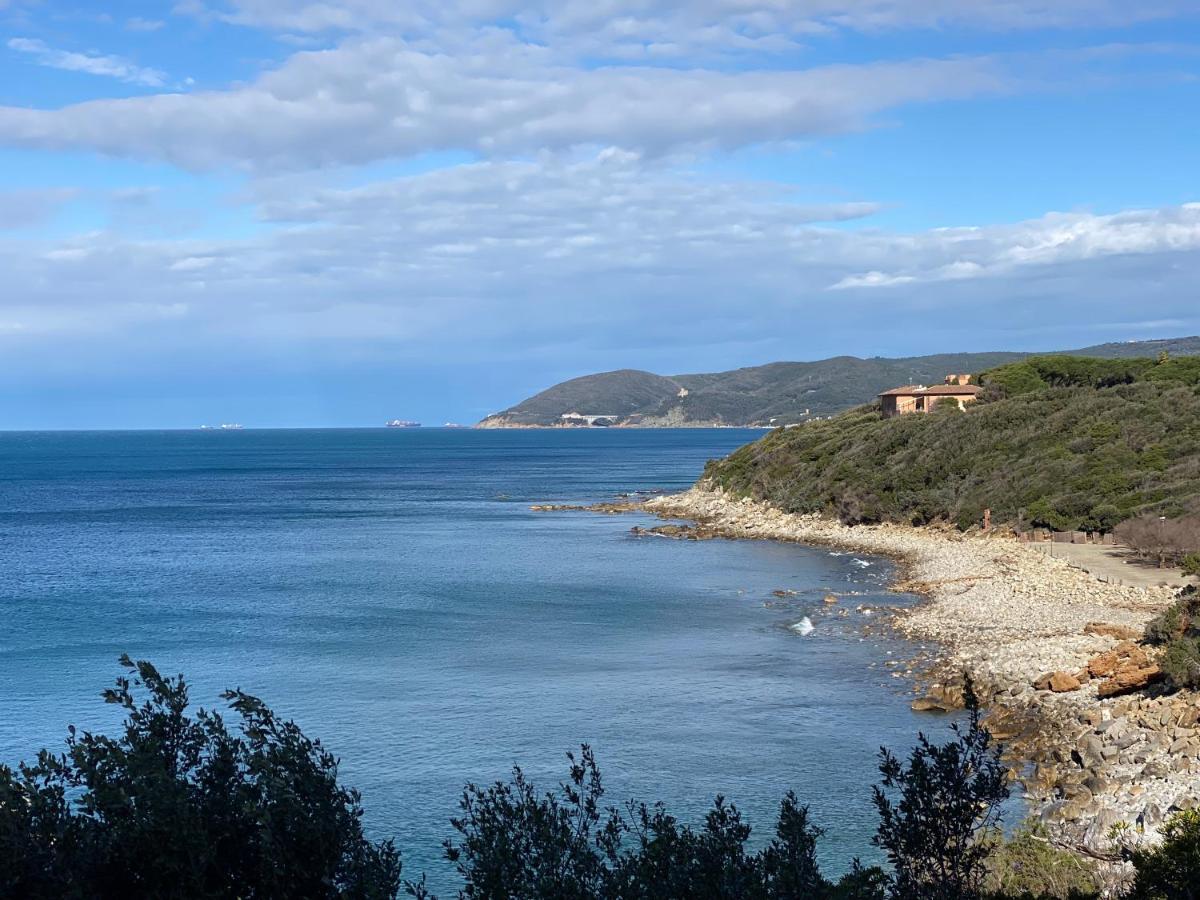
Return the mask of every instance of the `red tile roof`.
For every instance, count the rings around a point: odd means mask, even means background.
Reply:
[[[982,390],[979,386],[971,385],[938,385],[932,386],[908,385],[882,392],[879,396],[977,396]]]

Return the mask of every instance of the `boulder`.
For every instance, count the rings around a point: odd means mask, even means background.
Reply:
[[[1099,685],[1097,693],[1099,698],[1105,698],[1140,690],[1157,681],[1162,679],[1163,673],[1157,665],[1135,666],[1131,665],[1120,668]]]
[[[1121,642],[1112,649],[1093,658],[1087,665],[1087,669],[1092,678],[1108,678],[1114,675],[1118,669],[1127,668],[1143,668],[1149,665],[1149,661],[1143,649],[1132,641],[1125,640]]]
[[[1080,681],[1073,675],[1064,671],[1056,671],[1043,675],[1034,682],[1034,687],[1039,690],[1049,690],[1056,693],[1063,693],[1078,690],[1081,686]]]
[[[945,712],[949,710],[941,700],[931,697],[921,697],[912,701],[910,708],[914,711],[922,712],[927,711]]]

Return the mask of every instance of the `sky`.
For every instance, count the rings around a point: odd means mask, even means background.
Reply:
[[[512,0],[180,0],[174,3],[0,0],[0,429],[185,427],[231,421],[259,427],[376,425],[392,417],[470,423],[568,377],[626,367],[676,374],[847,354],[899,356],[951,351],[1064,349],[1104,342],[1200,334],[1200,5],[1194,0]]]

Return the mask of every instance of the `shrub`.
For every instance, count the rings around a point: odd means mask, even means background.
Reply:
[[[460,896],[468,898],[578,898],[682,898],[849,900],[883,900],[887,877],[878,869],[857,865],[835,887],[820,874],[815,848],[822,831],[810,823],[807,810],[790,792],[781,803],[774,840],[756,854],[745,849],[751,830],[734,807],[718,796],[699,830],[680,823],[661,805],[627,804],[624,811],[601,809],[602,779],[591,749],[584,745],[578,758],[570,753],[570,778],[554,793],[539,794],[518,767],[510,780],[484,788],[468,785],[459,804],[463,814],[451,822],[459,837],[446,843],[446,855],[466,882]],[[421,883],[408,886],[413,896],[428,897]]]
[[[1170,685],[1176,689],[1195,688],[1200,687],[1200,638],[1186,636],[1175,639],[1168,643],[1159,664]]]
[[[1176,601],[1169,607],[1149,622],[1145,627],[1144,635],[1147,642],[1153,644],[1165,644],[1173,640],[1186,636],[1200,636],[1200,591],[1196,586],[1192,585],[1181,590]]]
[[[989,860],[986,881],[986,893],[992,897],[1029,897],[1041,900],[1071,900],[1098,896],[1101,884],[1095,865],[1077,855],[1051,845],[1040,827],[1022,829],[1007,842],[1000,845]]]
[[[1160,845],[1151,849],[1134,851],[1132,859],[1136,872],[1134,883],[1127,896],[1128,900],[1200,900],[1200,812],[1194,811],[1180,812],[1167,821],[1163,829],[1164,839]]]
[[[921,734],[905,765],[887,749],[881,750],[882,785],[874,788],[874,801],[881,819],[875,842],[885,850],[894,871],[891,896],[897,900],[962,900],[981,896],[986,873],[986,863],[995,846],[992,838],[999,821],[1001,804],[1009,796],[1007,773],[986,729],[982,727],[978,702],[968,680],[964,696],[969,717],[966,730],[958,723],[952,726],[956,739],[937,746]],[[900,795],[895,803],[890,795],[894,791]]]
[[[133,662],[126,656],[120,661],[130,672],[103,696],[126,711],[125,731],[116,739],[69,729],[66,754],[57,757],[43,750],[34,766],[0,767],[0,896],[28,898],[115,898],[120,897],[393,898],[400,887],[400,857],[390,842],[373,844],[363,837],[358,793],[337,784],[337,761],[320,744],[305,737],[294,723],[281,721],[260,700],[236,690],[222,695],[241,720],[240,734],[229,731],[220,715],[202,710],[188,717],[188,690],[183,678],[162,677],[149,662]]]

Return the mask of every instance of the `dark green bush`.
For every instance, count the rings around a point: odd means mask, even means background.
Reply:
[[[239,733],[229,731],[220,715],[202,710],[188,717],[188,690],[182,678],[164,678],[148,663],[122,658],[129,673],[103,696],[126,711],[125,731],[117,738],[71,731],[65,756],[42,751],[35,765],[0,766],[0,896],[36,900],[134,898],[392,898],[400,887],[400,857],[390,842],[371,843],[363,837],[358,793],[337,785],[337,760],[292,723],[279,720],[260,700],[235,690],[223,695],[241,721]]]
[[[1189,636],[1177,638],[1169,642],[1159,662],[1161,668],[1171,686],[1177,689],[1200,688],[1200,638]]]
[[[1193,584],[1180,591],[1176,601],[1169,607],[1153,619],[1145,626],[1144,635],[1146,642],[1153,644],[1165,644],[1172,640],[1186,636],[1200,637],[1200,590]]]
[[[953,724],[955,739],[938,746],[921,734],[905,765],[888,750],[881,750],[882,784],[874,788],[874,801],[881,820],[875,843],[884,849],[893,868],[891,896],[895,900],[960,900],[982,896],[989,855],[994,851],[993,836],[1000,820],[1001,803],[1008,798],[1007,773],[986,729],[982,727],[978,704],[969,682],[964,693],[969,717],[966,728]]]

